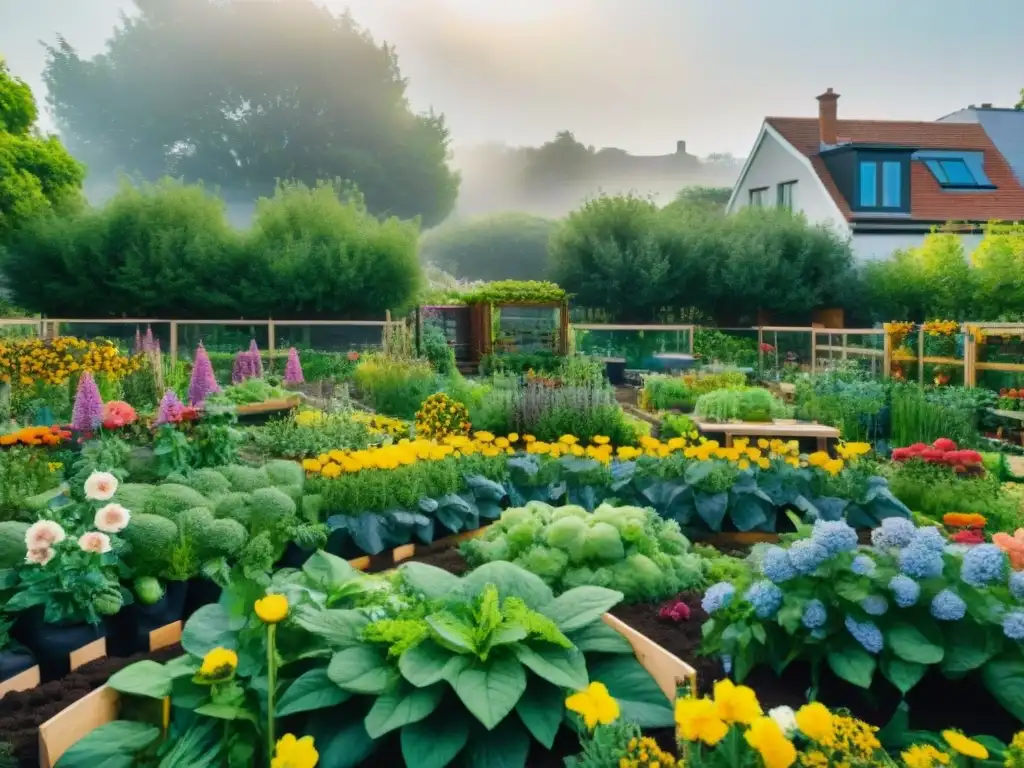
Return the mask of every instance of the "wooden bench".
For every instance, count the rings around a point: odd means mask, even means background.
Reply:
[[[813,423],[740,422],[726,423],[697,422],[695,426],[703,434],[724,434],[724,447],[731,447],[734,437],[773,438],[793,438],[797,439],[816,438],[818,450],[826,451],[829,439],[839,440],[840,435],[838,429],[829,426]]]

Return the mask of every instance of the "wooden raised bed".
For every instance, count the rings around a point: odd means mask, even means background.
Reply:
[[[39,685],[41,681],[40,667],[35,665],[5,680],[0,683],[0,699],[7,693],[24,691],[35,687]]]
[[[821,424],[807,423],[747,422],[724,423],[698,422],[694,425],[702,433],[724,434],[724,447],[731,447],[734,437],[794,438],[792,439],[811,438],[816,439],[818,450],[827,451],[827,440],[832,439],[838,440],[840,436],[838,429]]]
[[[301,396],[295,396],[286,398],[280,398],[259,403],[237,406],[235,410],[236,414],[240,416],[255,415],[271,413],[278,411],[287,410],[298,406],[302,400]]]
[[[69,748],[96,728],[117,719],[120,707],[119,692],[105,685],[87,695],[40,726],[40,768],[51,768]],[[674,701],[679,687],[687,683],[692,691],[697,691],[697,678],[695,669],[610,614],[604,614],[603,621],[627,639],[640,663],[652,676],[670,701]]]
[[[118,693],[105,685],[83,697],[39,727],[39,744],[40,768],[51,768],[67,750],[82,737],[99,726],[116,719],[118,712]],[[150,652],[177,644],[181,641],[182,621],[177,621],[150,632]]]

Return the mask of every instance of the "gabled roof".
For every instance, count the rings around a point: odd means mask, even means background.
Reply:
[[[981,151],[984,156],[984,172],[996,189],[961,191],[944,190],[923,163],[915,160],[911,162],[911,220],[934,222],[959,221],[1024,220],[1024,190],[1006,160],[995,147],[982,125],[975,123],[854,120],[838,120],[838,138],[840,143],[893,146],[916,149]],[[855,218],[845,198],[840,192],[820,155],[820,134],[818,118],[767,117],[765,121],[799,152],[807,157],[843,215],[850,221]]]

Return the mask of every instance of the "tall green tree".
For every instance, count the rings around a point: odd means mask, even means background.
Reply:
[[[449,134],[442,115],[412,112],[394,48],[374,41],[347,13],[337,17],[313,0],[136,0],[137,14],[124,17],[101,55],[82,58],[62,37],[50,48],[45,76],[54,117],[71,150],[99,174],[123,170],[153,181],[166,174],[216,185],[235,197],[239,192],[254,198],[272,193],[278,180],[297,180],[312,186],[321,179],[342,178],[359,186],[371,213],[421,218],[428,225],[442,221],[454,206],[460,178],[449,166]]]
[[[476,280],[501,280],[506,279],[543,280],[548,272],[548,244],[551,234],[557,225],[554,220],[515,211],[474,217],[448,222],[423,234],[420,243],[420,257],[422,261],[431,263],[460,278]]]
[[[85,170],[64,148],[56,137],[45,137],[34,129],[37,113],[37,107],[30,88],[25,82],[11,74],[4,60],[0,57],[0,242],[14,230],[35,216],[53,210],[65,210],[81,203],[81,189]]]

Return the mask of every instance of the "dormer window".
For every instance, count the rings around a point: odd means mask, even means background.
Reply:
[[[984,158],[982,152],[954,151],[919,151],[914,154],[913,158],[922,161],[942,188],[951,190],[990,189],[996,188],[988,179],[984,172]]]
[[[859,164],[859,207],[863,209],[899,209],[902,204],[902,163],[898,160],[861,160]]]

